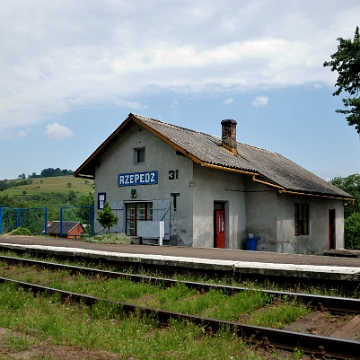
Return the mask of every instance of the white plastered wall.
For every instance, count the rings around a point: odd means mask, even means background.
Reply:
[[[226,247],[232,249],[237,249],[242,248],[245,235],[246,213],[245,206],[244,175],[227,171],[216,170],[194,164],[194,179],[195,187],[193,188],[194,220],[193,227],[194,247],[214,247],[214,202],[224,202],[226,214]]]
[[[143,127],[130,122],[124,133],[119,135],[112,143],[108,150],[98,160],[98,164],[96,168],[95,191],[95,206],[97,206],[97,193],[105,192],[107,201],[118,202],[122,201],[127,202],[161,200],[169,200],[171,205],[170,229],[171,241],[165,243],[176,245],[192,246],[192,194],[189,182],[193,179],[193,162],[185,156],[177,155],[175,149]],[[118,187],[118,174],[151,171],[158,170],[158,184],[152,185],[143,185]],[[133,148],[142,148],[145,147],[145,162],[134,166]],[[173,180],[168,179],[170,170],[178,170],[178,178]],[[174,212],[172,193],[179,193],[177,200],[177,208]],[[95,233],[101,232],[102,227],[95,221]],[[131,199],[131,189],[136,189],[137,195],[136,199]]]

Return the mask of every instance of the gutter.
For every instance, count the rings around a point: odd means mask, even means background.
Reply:
[[[281,194],[299,195],[304,196],[308,196],[324,198],[337,200],[350,201],[350,205],[354,205],[355,199],[353,198],[344,198],[336,196],[326,195],[314,194],[310,194],[302,192],[299,192],[288,190],[278,185],[272,184],[268,182],[261,180],[257,179],[255,174],[254,176],[253,174],[252,180],[259,183],[264,184],[268,186],[274,187],[278,189],[278,193]]]
[[[324,198],[338,200],[349,201],[351,202],[350,205],[353,205],[355,201],[355,199],[353,198],[345,198],[334,196],[329,195],[311,194],[304,193],[300,192],[284,190],[279,190],[280,195],[281,194],[284,193],[288,194],[297,195],[309,196],[316,197]]]

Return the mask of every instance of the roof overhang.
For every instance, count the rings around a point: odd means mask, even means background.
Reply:
[[[243,169],[228,167],[221,165],[205,162],[189,152],[150,126],[139,117],[134,114],[130,113],[126,119],[90,156],[74,173],[74,177],[89,179],[95,179],[95,170],[98,163],[98,158],[101,154],[105,150],[121,131],[132,121],[143,127],[156,136],[161,139],[182,154],[201,166],[213,169],[225,171],[252,176],[253,181],[269,186],[277,190],[279,194],[285,194],[307,196],[348,201],[350,201],[352,205],[356,199],[349,197],[345,197],[328,194],[309,193],[298,191],[291,189],[287,189],[280,185],[272,182],[263,180],[263,177],[260,173]]]

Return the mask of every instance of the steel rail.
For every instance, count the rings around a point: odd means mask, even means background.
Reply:
[[[211,289],[217,290],[229,295],[244,291],[252,291],[261,292],[275,297],[296,299],[312,306],[315,310],[328,311],[332,313],[347,313],[360,314],[360,299],[341,297],[327,296],[299,293],[280,291],[258,289],[243,287],[195,282],[172,279],[167,278],[117,272],[91,268],[60,264],[36,260],[11,257],[4,256],[0,256],[0,260],[6,260],[7,262],[20,263],[39,266],[59,270],[66,270],[72,273],[80,273],[93,276],[98,275],[108,278],[125,278],[134,282],[144,281],[153,284],[157,284],[161,283],[165,287],[169,287],[174,286],[178,283],[184,284],[187,288],[196,290],[202,292],[207,292]]]
[[[117,312],[122,313],[134,313],[143,314],[157,317],[161,323],[168,324],[170,319],[185,320],[193,323],[204,328],[208,334],[216,333],[220,329],[226,328],[230,329],[240,337],[251,343],[256,343],[266,348],[273,347],[290,351],[297,349],[301,350],[316,357],[336,359],[358,359],[360,352],[360,342],[294,332],[244,324],[240,323],[196,316],[130,304],[122,302],[117,302],[86,295],[19,281],[6,278],[0,276],[0,283],[12,283],[25,289],[31,290],[36,294],[59,294],[62,298],[70,299],[91,306],[99,302],[103,302],[116,307]]]
[[[321,310],[327,310],[336,313],[360,313],[360,299],[344,298],[298,293],[279,291],[257,289],[242,287],[203,283],[184,281],[166,278],[132,274],[103,270],[48,262],[35,260],[0,256],[0,259],[6,260],[10,262],[24,263],[30,265],[35,265],[48,268],[60,270],[66,270],[72,273],[79,273],[91,275],[100,275],[109,278],[124,278],[129,279],[134,282],[146,281],[150,283],[161,283],[166,287],[174,286],[177,283],[182,283],[189,288],[207,292],[211,289],[219,290],[226,294],[234,294],[243,291],[255,291],[269,294],[278,297],[288,297],[297,299],[310,304],[316,309]]]

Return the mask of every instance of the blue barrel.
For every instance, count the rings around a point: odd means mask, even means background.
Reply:
[[[255,251],[257,246],[257,237],[251,237],[253,238],[247,237],[245,239],[246,241],[245,246],[246,250],[250,250]]]

